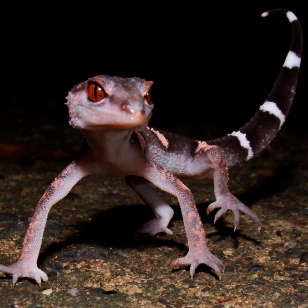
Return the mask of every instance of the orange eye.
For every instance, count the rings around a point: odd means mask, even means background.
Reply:
[[[145,100],[149,103],[150,103],[152,98],[152,94],[150,90],[149,92],[147,92],[144,96]]]
[[[88,99],[93,102],[98,102],[103,99],[106,95],[106,93],[102,87],[93,81],[88,83],[87,91]]]

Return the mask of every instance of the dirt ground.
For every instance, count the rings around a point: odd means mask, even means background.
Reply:
[[[49,280],[39,286],[29,279],[20,279],[14,288],[8,275],[0,274],[0,307],[157,307],[161,308],[200,307],[308,307],[308,135],[305,115],[294,112],[272,144],[265,149],[259,156],[244,164],[230,168],[230,190],[243,202],[256,212],[262,221],[263,227],[259,233],[248,216],[241,215],[240,225],[237,231],[233,232],[233,216],[228,214],[213,224],[213,215],[206,215],[206,208],[214,199],[212,181],[184,181],[193,192],[205,229],[210,250],[224,262],[226,269],[220,281],[207,266],[199,266],[193,281],[189,276],[189,268],[169,271],[168,262],[187,252],[186,238],[179,206],[175,198],[161,192],[176,212],[171,224],[172,235],[159,235],[154,238],[136,236],[135,232],[140,224],[150,219],[152,214],[142,202],[124,183],[122,178],[91,176],[78,183],[67,197],[51,209],[39,259],[39,266],[48,273]],[[18,259],[24,235],[36,204],[53,178],[72,160],[80,147],[83,138],[67,124],[66,107],[59,103],[46,102],[33,112],[17,108],[12,103],[1,111],[0,176],[0,263],[8,265]],[[171,121],[167,110],[161,117],[157,118],[156,123],[168,123],[167,127],[189,135],[211,137],[210,131],[216,126],[215,134],[230,132],[235,122],[241,124],[247,120],[247,115],[234,115],[231,120],[228,115],[220,114],[220,118],[214,121],[215,115],[207,115],[209,119],[205,124],[203,116],[197,113],[185,122],[178,118]]]

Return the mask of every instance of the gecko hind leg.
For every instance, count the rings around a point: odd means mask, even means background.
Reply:
[[[249,216],[257,226],[259,231],[263,225],[257,215],[245,205],[229,192],[228,185],[228,170],[223,150],[217,146],[210,146],[204,153],[207,164],[211,166],[213,170],[214,189],[216,198],[216,201],[209,205],[206,213],[211,213],[215,209],[219,209],[215,216],[215,221],[228,211],[232,211],[234,215],[234,230],[236,230],[239,224],[240,212],[242,212]]]
[[[125,177],[127,185],[133,189],[139,196],[151,209],[156,217],[153,219],[143,224],[141,228],[136,232],[141,233],[147,233],[154,236],[162,232],[171,235],[173,234],[171,230],[168,227],[170,221],[174,214],[173,210],[159,195],[149,184],[149,182],[143,178],[135,176],[127,176]]]

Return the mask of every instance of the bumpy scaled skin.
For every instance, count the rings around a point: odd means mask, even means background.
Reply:
[[[33,278],[37,283],[48,280],[47,275],[36,267],[44,229],[50,208],[58,201],[63,198],[80,179],[87,175],[96,173],[125,176],[127,184],[151,207],[156,217],[144,225],[139,231],[155,235],[161,232],[173,234],[168,225],[173,215],[173,209],[149,186],[149,182],[177,197],[180,205],[188,241],[189,250],[186,256],[170,262],[170,268],[189,265],[192,277],[197,266],[202,263],[208,265],[220,278],[225,266],[207,249],[205,234],[192,194],[179,178],[213,178],[214,182],[216,201],[209,206],[208,212],[218,209],[215,220],[230,209],[234,214],[236,228],[239,222],[239,211],[243,212],[250,216],[260,230],[262,224],[257,216],[228,191],[228,167],[250,159],[267,145],[274,137],[283,123],[291,106],[295,91],[301,56],[302,36],[300,25],[294,13],[283,10],[277,10],[262,14],[266,16],[272,12],[285,14],[291,23],[293,31],[291,47],[277,81],[268,97],[257,113],[245,126],[225,137],[207,142],[193,140],[147,127],[153,107],[150,92],[152,82],[137,78],[129,78],[111,77],[103,75],[92,78],[74,87],[68,95],[67,100],[71,126],[81,130],[87,141],[87,145],[78,158],[63,171],[48,188],[38,204],[26,235],[19,260],[11,266],[0,266],[1,272],[13,275],[13,284],[21,277]]]

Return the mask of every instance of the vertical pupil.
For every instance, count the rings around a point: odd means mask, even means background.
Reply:
[[[99,87],[96,85],[95,84],[94,91],[94,96],[96,100],[98,100],[99,94]]]
[[[96,85],[95,88],[95,96],[97,100],[100,100],[101,99],[103,95],[102,92],[102,88],[100,86]]]

